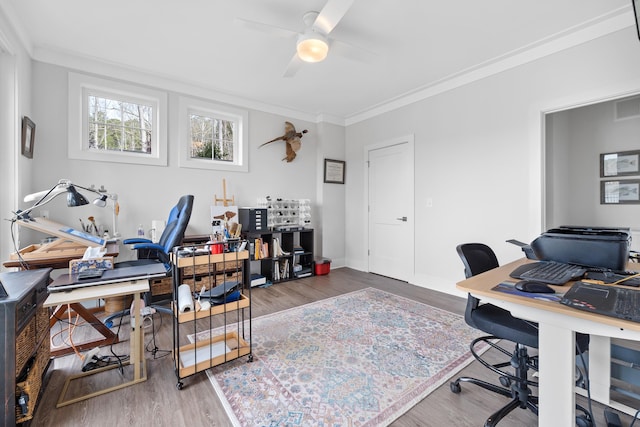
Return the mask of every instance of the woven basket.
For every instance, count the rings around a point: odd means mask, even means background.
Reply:
[[[189,284],[193,292],[200,292],[203,286],[207,290],[218,285],[220,285],[226,281],[227,282],[233,281],[242,282],[243,276],[241,272],[233,273],[211,275],[196,277],[195,280],[191,277],[185,276],[182,281],[183,284]]]
[[[27,414],[23,414],[20,406],[16,404],[16,424],[18,424],[32,419],[41,391],[43,375],[46,369],[50,359],[50,339],[44,339],[41,345],[38,349],[34,363],[29,372],[25,381],[16,384],[16,398],[25,393],[29,397]]]
[[[124,310],[130,308],[133,298],[130,294],[125,296],[122,296],[110,298],[106,298],[104,308],[105,313],[110,313],[110,314],[119,312]]]
[[[151,294],[152,296],[161,295],[166,295],[172,293],[172,277],[166,277],[164,278],[151,280],[150,286]]]
[[[16,340],[15,348],[16,354],[16,371],[15,373],[16,377],[21,373],[27,362],[32,356],[36,347],[36,319],[35,316],[30,319],[28,323],[19,334]]]
[[[196,275],[212,274],[215,272],[222,272],[226,270],[242,270],[242,261],[233,261],[219,262],[210,265],[206,264],[184,267],[182,271],[183,277],[192,276],[194,273],[194,269]]]

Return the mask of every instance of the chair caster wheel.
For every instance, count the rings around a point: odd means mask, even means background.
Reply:
[[[176,386],[178,390],[182,390],[184,386],[182,382],[178,382],[176,385]]]
[[[451,382],[450,385],[450,389],[453,393],[457,394],[461,392],[461,387],[459,383],[455,382]]]
[[[509,388],[511,385],[511,379],[505,376],[501,376],[499,379],[501,385],[507,388]]]

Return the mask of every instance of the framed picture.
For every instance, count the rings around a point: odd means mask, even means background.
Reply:
[[[324,159],[324,183],[330,183],[345,184],[345,161],[329,159]]]
[[[601,181],[601,204],[640,204],[640,179],[635,180],[609,180]]]
[[[610,153],[605,153],[600,155],[600,177],[610,177],[632,175],[640,175],[640,150],[636,150],[634,151],[626,151]]]
[[[25,157],[29,158],[33,157],[34,142],[35,134],[35,128],[36,126],[34,122],[26,116],[24,116],[22,122],[21,152]]]

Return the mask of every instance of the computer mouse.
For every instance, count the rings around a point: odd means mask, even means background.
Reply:
[[[527,280],[523,280],[515,283],[515,288],[520,291],[532,293],[555,293],[554,289],[553,289],[548,285],[544,283],[535,281]]]

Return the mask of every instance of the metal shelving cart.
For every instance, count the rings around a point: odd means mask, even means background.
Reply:
[[[173,356],[178,389],[182,389],[184,385],[182,380],[186,377],[221,364],[246,356],[249,362],[253,361],[251,342],[251,290],[248,271],[248,250],[213,253],[202,247],[176,247],[172,253],[173,275]],[[197,295],[203,290],[213,292],[217,297],[211,299],[211,308],[197,310],[198,305],[206,301],[203,299],[191,309],[181,310],[179,306],[178,289],[180,285],[189,285],[192,296]]]

